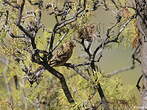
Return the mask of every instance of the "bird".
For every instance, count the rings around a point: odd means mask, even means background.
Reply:
[[[96,29],[96,25],[94,24],[86,24],[88,25],[84,25],[81,29],[78,30],[78,38],[83,39],[87,41],[92,42],[97,35]]]
[[[63,66],[70,58],[72,56],[73,50],[75,46],[74,42],[72,41],[68,41],[66,42],[58,48],[57,48],[53,54],[53,56],[48,62],[48,64],[52,67]]]
[[[73,41],[68,41],[64,43],[58,48],[53,52],[53,56],[52,57],[48,62],[49,66],[52,67],[64,66],[65,63],[69,60],[72,55],[74,47],[76,46]],[[39,66],[36,71],[32,72],[31,73],[29,76],[29,81],[31,85],[31,87],[34,82],[38,83],[39,80],[38,79],[42,76],[42,72],[44,72],[45,68],[43,65],[41,66]]]

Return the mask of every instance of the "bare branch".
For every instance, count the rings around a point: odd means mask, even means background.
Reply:
[[[85,10],[86,6],[86,0],[84,0],[83,7],[76,12],[72,17],[66,20],[64,20],[58,23],[59,22],[56,23],[53,29],[53,32],[51,36],[50,42],[49,51],[52,51],[54,40],[55,39],[55,35],[57,31],[58,30],[67,25],[75,21],[76,20],[77,20],[79,14],[80,14]]]
[[[15,23],[18,25],[21,23],[22,15],[25,3],[25,0],[22,0],[21,6],[20,4],[18,11],[19,9],[18,17],[18,21]]]
[[[72,69],[78,74],[85,79],[85,80],[90,81],[90,77],[87,75],[85,74],[87,73],[84,73],[75,66],[74,64],[66,63],[65,66],[71,68]]]
[[[118,70],[112,71],[114,72],[108,73],[107,72],[106,77],[109,78],[119,73],[127,71],[135,68],[134,65],[130,65],[132,66],[125,67]]]
[[[18,4],[14,5],[12,3],[7,0],[3,0],[4,3],[9,5],[10,6],[14,8],[19,9],[19,6],[17,5]]]
[[[72,97],[68,87],[65,80],[64,76],[53,68],[48,65],[48,63],[44,63],[43,65],[47,71],[48,70],[50,72],[52,72],[50,73],[57,77],[60,81],[61,85],[65,95],[67,98],[69,102],[70,103],[74,103],[74,101],[73,97]]]
[[[119,9],[118,5],[116,4],[115,0],[111,0],[111,1],[114,5],[116,9]]]
[[[67,31],[59,40],[55,46],[52,51],[54,51],[60,44],[64,39],[68,33]]]

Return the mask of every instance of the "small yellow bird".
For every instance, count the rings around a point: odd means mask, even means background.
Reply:
[[[53,57],[49,60],[48,64],[53,67],[58,66],[63,66],[69,59],[72,55],[74,47],[75,47],[75,45],[73,41],[69,41],[67,42],[62,45],[53,53]]]

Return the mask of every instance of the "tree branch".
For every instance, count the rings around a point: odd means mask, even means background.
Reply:
[[[72,97],[68,87],[67,85],[64,77],[63,74],[60,73],[53,68],[48,65],[48,63],[42,65],[45,67],[46,71],[47,70],[52,74],[57,77],[60,81],[61,85],[65,95],[67,98],[69,102],[70,103],[74,103],[74,101],[73,97]]]

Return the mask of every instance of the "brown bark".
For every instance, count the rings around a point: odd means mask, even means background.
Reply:
[[[142,110],[146,110],[147,108],[147,0],[135,0],[136,5],[136,9],[138,10],[136,10],[138,17],[138,28],[140,32],[141,36],[142,44],[141,54],[143,55],[141,57],[142,61],[141,59],[142,66],[143,82],[144,85],[143,92],[141,95],[142,95],[142,106],[139,108]]]

